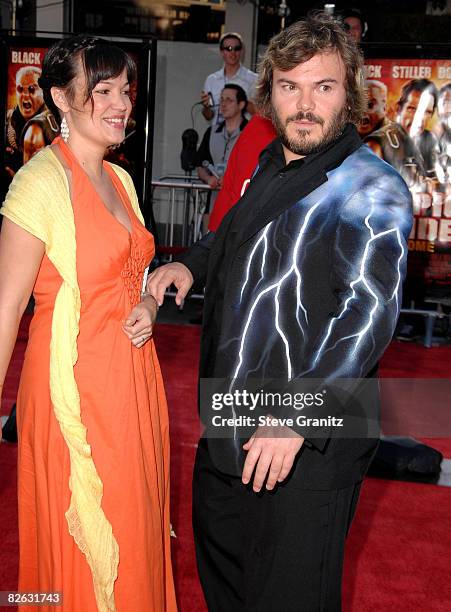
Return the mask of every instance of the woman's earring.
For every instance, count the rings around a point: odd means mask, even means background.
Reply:
[[[61,122],[60,129],[61,136],[65,143],[67,141],[69,137],[69,127],[67,123],[66,117],[64,116]]]

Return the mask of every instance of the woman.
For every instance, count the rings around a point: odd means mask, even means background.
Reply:
[[[64,611],[153,611],[176,611],[170,556],[169,490],[169,444],[166,402],[158,362],[151,336],[158,306],[152,296],[140,293],[144,271],[154,253],[152,237],[143,226],[132,181],[125,171],[102,160],[108,147],[122,142],[131,108],[129,88],[136,75],[134,63],[121,49],[98,39],[79,36],[57,42],[45,56],[40,82],[48,108],[61,119],[61,137],[37,154],[15,177],[1,211],[4,217],[0,246],[0,384],[4,379],[22,314],[33,289],[36,304],[18,397],[20,570],[19,591],[62,592]]]

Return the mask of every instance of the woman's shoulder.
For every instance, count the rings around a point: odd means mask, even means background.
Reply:
[[[49,146],[47,146],[34,155],[15,175],[9,187],[2,209],[3,214],[16,211],[19,216],[29,215],[31,209],[35,215],[39,211],[48,216],[51,210],[57,210],[61,202],[66,202],[69,191],[67,177],[61,164]]]
[[[53,179],[65,179],[65,175],[64,168],[53,150],[50,144],[39,151],[23,166],[19,169],[14,178],[14,182],[20,182],[31,179],[38,184],[51,186]]]
[[[56,220],[61,222],[65,228],[70,221],[67,211],[71,210],[66,177],[63,168],[49,147],[45,147],[33,156],[16,174],[10,186],[1,210],[2,214],[47,244],[51,245]]]

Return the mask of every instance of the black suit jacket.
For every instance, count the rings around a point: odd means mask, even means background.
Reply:
[[[309,158],[294,171],[280,170],[274,160],[281,143],[273,142],[261,156],[259,169],[243,197],[224,219],[216,234],[211,233],[179,259],[191,270],[197,284],[206,284],[199,378],[258,378],[263,381],[273,378],[292,380],[323,379],[329,383],[338,378],[361,379],[375,375],[377,364],[392,336],[399,311],[407,251],[406,242],[412,223],[411,196],[400,175],[362,144],[354,127],[349,125],[342,136],[327,150]],[[290,481],[296,486],[316,489],[339,488],[361,481],[377,445],[377,439],[335,439],[325,427],[322,438],[309,438],[308,433],[298,429],[307,439],[297,459]],[[226,473],[240,475],[243,463],[242,439],[208,439],[209,451],[217,468]]]

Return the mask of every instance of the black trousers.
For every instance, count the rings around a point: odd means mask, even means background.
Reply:
[[[194,471],[193,488],[193,522],[199,575],[209,611],[216,612],[339,612],[341,608],[341,586],[345,539],[355,511],[361,484],[338,490],[314,491],[298,488],[293,480],[279,486],[272,492],[264,491],[256,495],[249,486],[245,487],[240,479],[219,472],[212,463],[205,440],[200,440]]]

